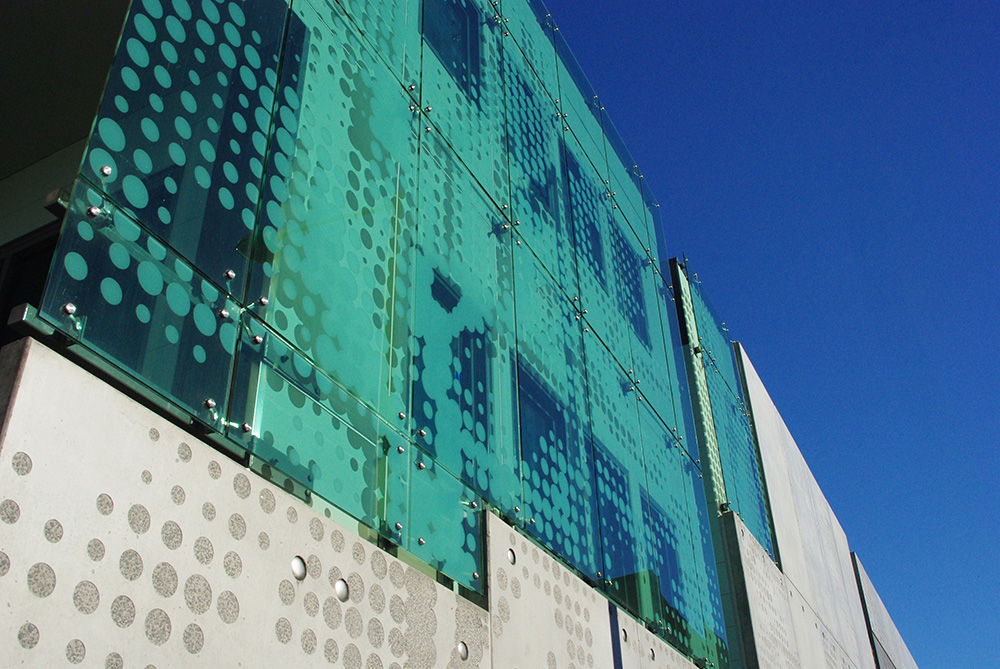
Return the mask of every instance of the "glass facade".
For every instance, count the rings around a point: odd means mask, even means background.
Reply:
[[[679,321],[657,205],[634,162],[542,5],[531,0],[324,0],[133,0],[72,199],[40,313],[48,322],[242,450],[470,590],[483,592],[483,510],[493,507],[677,648],[723,667],[727,643]],[[713,366],[708,378],[722,465],[733,505],[764,546],[771,545],[754,448],[730,345],[695,285],[693,309]]]

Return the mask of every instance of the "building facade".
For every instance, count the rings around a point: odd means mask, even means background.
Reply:
[[[63,213],[44,290],[17,311],[5,362],[8,390],[0,457],[5,493],[0,549],[7,595],[5,654],[23,664],[236,665],[338,663],[351,667],[486,666],[915,667],[741,347],[734,344],[684,261],[672,260],[656,200],[547,12],[538,2],[469,0],[134,0],[128,10],[91,132],[70,186],[45,201]],[[40,162],[17,174],[45,175]]]

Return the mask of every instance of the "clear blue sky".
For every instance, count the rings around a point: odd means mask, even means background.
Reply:
[[[671,255],[686,254],[735,338],[744,345],[921,668],[1000,667],[1000,493],[1000,68],[1000,2],[782,2],[762,3],[548,0],[547,5],[661,203]]]

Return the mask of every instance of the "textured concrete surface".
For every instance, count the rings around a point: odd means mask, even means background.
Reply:
[[[737,348],[745,372],[750,406],[758,440],[771,507],[782,572],[787,579],[792,598],[801,597],[805,603],[798,606],[799,612],[812,610],[819,621],[802,625],[817,630],[826,627],[819,638],[827,664],[815,666],[850,666],[872,668],[875,662],[867,638],[867,628],[854,576],[847,537],[744,350]],[[847,658],[848,665],[829,664],[841,655]],[[803,666],[814,666],[803,656]]]
[[[880,660],[880,669],[917,669],[917,665],[896,627],[857,554],[852,554],[861,592],[864,599],[864,604],[871,631],[875,638],[876,652],[889,661]]]
[[[36,342],[30,343],[7,416],[0,453],[0,640],[2,665],[53,666],[84,663],[89,666],[339,666],[361,669],[416,667],[490,667],[491,648],[486,612],[230,460]],[[296,580],[290,564],[298,555],[307,566],[304,581]],[[348,585],[344,602],[337,594],[341,579]],[[468,648],[468,660],[459,659],[459,642]]]

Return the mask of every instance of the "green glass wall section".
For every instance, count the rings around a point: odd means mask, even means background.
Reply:
[[[666,256],[656,202],[543,6],[536,1],[432,0],[254,0],[250,2],[134,0],[81,171],[41,310],[42,317],[285,478],[290,487],[324,499],[458,583],[481,592],[484,572],[481,512],[492,505],[675,646],[696,657],[725,662],[725,634],[673,299],[656,259]]]
[[[743,400],[741,385],[732,342],[725,327],[705,295],[700,283],[696,280],[690,282],[692,303],[705,372],[725,486],[730,507],[742,520],[767,553],[772,554],[771,532],[756,447],[750,425],[749,413]]]

